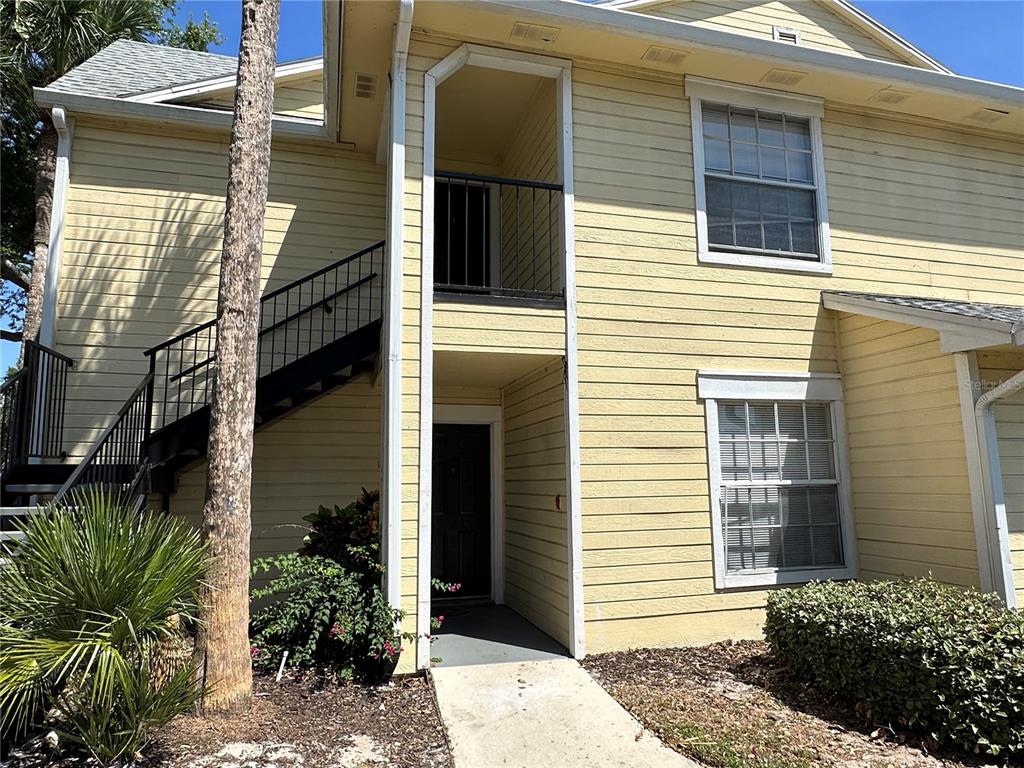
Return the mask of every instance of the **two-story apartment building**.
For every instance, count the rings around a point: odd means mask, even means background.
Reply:
[[[254,556],[294,549],[302,516],[322,504],[344,503],[364,487],[381,487],[387,592],[421,640],[402,655],[402,670],[428,666],[431,578],[461,582],[464,595],[505,603],[575,655],[645,645],[693,644],[759,633],[766,590],[811,579],[923,576],[994,592],[1014,606],[1024,592],[1024,91],[955,75],[842,0],[619,0],[589,4],[552,0],[346,2],[324,4],[324,58],[279,66],[266,232],[252,512]],[[121,41],[38,93],[61,132],[45,323],[22,386],[31,428],[5,459],[4,496],[12,501],[97,479],[118,484],[179,515],[200,514],[210,383],[216,371],[215,310],[235,61],[229,58]]]

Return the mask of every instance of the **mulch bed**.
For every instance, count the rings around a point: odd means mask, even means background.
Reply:
[[[255,680],[255,702],[247,714],[228,718],[204,719],[190,716],[180,717],[158,731],[147,752],[147,768],[287,768],[364,768],[386,766],[397,768],[450,768],[453,763],[428,680],[422,677],[396,678],[391,684],[377,687],[332,682],[312,675],[275,682],[272,677],[260,677]]]
[[[587,657],[582,665],[635,717],[677,751],[714,768],[941,768],[985,764],[930,753],[925,742],[913,735],[896,733],[885,727],[865,727],[848,708],[826,701],[804,686],[790,679],[785,668],[773,658],[764,642],[745,641],[694,648],[632,650]]]

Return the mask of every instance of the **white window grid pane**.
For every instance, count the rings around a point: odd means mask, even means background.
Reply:
[[[779,113],[706,102],[702,106],[706,115],[701,129],[705,147],[705,183],[714,178],[750,184],[756,187],[777,187],[815,192],[817,184],[809,119]],[[728,211],[716,210],[708,203],[708,239],[713,247],[728,251],[813,260],[819,260],[822,246],[817,234],[819,214],[816,202],[813,198],[811,216],[802,216],[791,210],[783,217],[766,214],[763,209],[755,217],[742,215],[731,203]],[[723,213],[728,213],[729,221],[724,220]],[[742,130],[737,129],[737,122],[743,125]]]
[[[842,567],[845,563],[839,509],[839,494],[832,430],[828,430],[829,439],[819,439],[820,427],[816,424],[823,412],[831,414],[828,403],[787,403],[756,401],[726,401],[721,406],[745,415],[746,435],[736,430],[719,434],[720,454],[729,456],[731,461],[730,478],[722,480],[720,489],[721,519],[727,571],[736,572],[751,570],[798,570],[817,567]],[[832,464],[828,478],[821,478],[822,470],[812,464],[811,447],[823,446]],[[776,470],[779,480],[764,480],[763,462],[754,461],[758,445],[764,449],[760,457],[773,456],[778,463]],[[792,456],[803,464],[802,478],[786,479],[786,466],[793,466]],[[737,459],[745,455],[749,456],[747,470],[743,471]],[[773,414],[773,435],[766,428],[768,414]],[[786,411],[786,429],[783,435],[780,406]],[[795,418],[794,405],[799,407],[799,419]],[[762,426],[752,432],[751,423]],[[808,411],[813,415],[809,427]]]
[[[779,182],[813,189],[815,180],[803,178],[790,172],[790,168],[810,167],[814,171],[808,119],[767,112],[756,109],[747,109],[715,104],[705,104],[704,109],[714,116],[714,120],[705,120],[701,133],[707,139],[726,141],[729,146],[730,170],[718,172],[725,176],[765,180],[778,178],[765,174],[763,149],[769,150],[769,155],[776,156],[775,151],[780,150],[784,152],[786,172]],[[737,173],[737,154],[741,157],[740,166],[747,167],[746,158],[755,158],[756,170]],[[769,128],[781,120],[784,141],[778,144],[771,138],[775,132]],[[710,128],[721,124],[717,120],[725,113],[728,129],[726,138]],[[746,124],[753,117],[754,136],[751,141],[745,127],[742,132],[736,127],[739,122]],[[760,127],[763,120],[766,128]]]

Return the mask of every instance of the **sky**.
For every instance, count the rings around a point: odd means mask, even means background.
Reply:
[[[1024,87],[1024,0],[852,0],[858,7],[958,74],[966,76]],[[322,55],[322,0],[283,0],[278,55],[280,62]],[[186,19],[190,13],[200,19],[205,11],[218,23],[225,38],[224,44],[212,48],[214,52],[237,55],[241,20],[241,0],[183,0],[179,7],[180,19]],[[0,346],[1,374],[16,361],[17,346],[6,341]]]

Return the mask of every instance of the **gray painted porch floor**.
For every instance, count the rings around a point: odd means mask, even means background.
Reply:
[[[567,651],[554,640],[506,606],[496,605],[479,605],[470,607],[452,606],[437,611],[445,616],[441,629],[437,631],[431,649],[431,657],[438,659],[433,666],[444,667],[545,660],[567,657]]]

